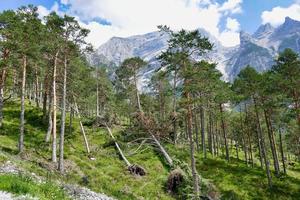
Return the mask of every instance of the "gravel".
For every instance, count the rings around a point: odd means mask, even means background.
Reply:
[[[74,185],[64,185],[64,188],[68,193],[71,197],[77,200],[114,200],[116,199],[107,196],[103,194],[94,192],[86,188]]]

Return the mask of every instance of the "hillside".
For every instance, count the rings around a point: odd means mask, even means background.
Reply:
[[[85,153],[84,144],[78,125],[78,121],[74,122],[72,133],[67,132],[65,151],[66,174],[62,176],[56,171],[56,167],[51,162],[49,144],[43,142],[47,128],[41,122],[42,111],[32,106],[26,105],[26,114],[27,118],[25,146],[26,150],[21,158],[17,153],[18,123],[18,114],[19,102],[11,101],[6,104],[4,125],[1,129],[0,140],[0,160],[1,166],[9,161],[26,171],[29,175],[33,173],[37,176],[43,177],[50,182],[45,184],[37,183],[25,177],[17,177],[0,173],[0,190],[20,194],[26,194],[43,199],[67,199],[68,195],[58,186],[51,186],[56,181],[72,184],[78,184],[89,188],[94,191],[99,192],[118,199],[176,199],[166,192],[166,184],[169,169],[162,157],[156,153],[152,146],[145,144],[136,153],[132,154],[138,147],[138,143],[127,144],[123,142],[127,136],[118,134],[123,127],[116,127],[114,131],[122,148],[130,161],[142,166],[147,170],[147,175],[143,177],[134,176],[128,172],[124,163],[120,158],[109,137],[106,129],[89,126],[85,126],[92,153],[91,155],[95,160],[90,159]],[[264,174],[256,164],[253,168],[246,165],[244,161],[232,157],[230,163],[225,162],[223,155],[219,158],[209,157],[204,160],[202,154],[196,153],[197,169],[203,178],[211,180],[224,199],[260,199],[297,200],[300,194],[300,165],[289,166],[287,176],[282,176],[274,179],[274,185],[271,190],[267,189],[266,179]],[[188,161],[188,151],[185,147],[180,145],[176,149],[165,143],[170,154],[178,159]],[[239,157],[243,157],[243,152],[239,152]],[[235,155],[234,148],[231,155]]]

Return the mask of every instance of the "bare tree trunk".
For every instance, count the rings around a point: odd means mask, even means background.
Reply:
[[[157,139],[153,133],[150,133],[150,134],[152,138],[155,142],[156,144],[159,148],[162,153],[166,159],[169,165],[171,166],[173,165],[173,161],[171,157],[169,155],[164,148]]]
[[[194,144],[192,132],[192,111],[190,103],[191,101],[190,93],[188,92],[186,92],[186,96],[188,104],[187,109],[187,120],[188,134],[190,146],[191,165],[192,170],[193,182],[195,197],[198,198],[199,194],[199,183],[198,176],[196,168],[196,164],[194,154],[195,154],[194,149]]]
[[[44,88],[43,103],[43,121],[46,122],[47,116],[47,98],[49,95],[49,101],[51,100],[52,102],[51,98],[51,94],[50,96],[49,94],[51,90],[49,82],[49,74],[47,74],[46,76],[45,74],[44,81]],[[50,112],[51,108],[50,106],[50,111],[48,108],[48,112]]]
[[[98,72],[99,74],[98,70],[98,66],[96,69],[97,86],[95,87],[97,87],[96,90],[96,115],[97,117],[100,116],[99,109],[99,76]]]
[[[236,153],[236,157],[238,161],[239,159],[239,147],[238,140],[235,140]]]
[[[212,115],[210,110],[209,113],[208,126],[207,130],[208,134],[208,142],[209,150],[212,155],[214,155],[213,148],[213,143],[212,128]]]
[[[195,131],[196,136],[195,140],[196,144],[196,148],[198,152],[200,151],[199,138],[199,132],[198,123],[197,116],[197,112],[194,112],[194,117]]]
[[[88,154],[90,153],[90,150],[87,138],[85,132],[83,125],[81,121],[81,117],[79,111],[78,106],[74,97],[73,96],[75,106],[75,110],[77,114],[79,120],[81,131],[83,135],[84,140],[86,149]]]
[[[65,172],[64,171],[64,143],[65,127],[66,109],[66,99],[67,85],[67,59],[65,55],[64,61],[64,65],[63,86],[62,103],[61,120],[60,140],[59,147],[59,164],[58,168],[61,173]]]
[[[205,123],[204,119],[205,121],[204,116],[205,118],[203,106],[201,104],[200,109],[200,115],[201,131],[201,141],[202,149],[204,156],[205,159],[207,157],[206,150],[205,134]]]
[[[72,125],[73,121],[72,123],[73,119],[73,109],[71,105],[70,106],[69,121],[69,134],[72,134]]]
[[[266,151],[264,137],[262,132],[260,123],[258,107],[257,106],[256,100],[257,99],[253,98],[255,108],[256,120],[257,130],[259,134],[259,142],[261,143],[262,153],[262,154],[265,164],[269,187],[272,187],[272,178],[271,176],[269,162]]]
[[[22,153],[24,149],[24,135],[25,113],[25,93],[26,77],[27,59],[27,58],[24,54],[22,60],[23,61],[22,70],[22,77],[21,94],[21,105],[20,122],[20,134],[18,148],[20,153]]]
[[[226,160],[229,161],[229,152],[227,140],[227,137],[225,125],[223,113],[223,109],[222,104],[218,105],[220,106],[221,119],[221,123],[222,127],[223,135],[225,145],[226,155]]]
[[[282,132],[280,128],[279,129],[279,133],[280,147],[281,156],[283,168],[284,174],[286,174],[286,168],[285,159],[283,147],[282,138]]]
[[[49,88],[48,100],[49,98],[48,105],[48,127],[47,132],[45,138],[45,142],[49,142],[50,140],[51,135],[53,126],[52,115],[52,92]]]
[[[173,126],[174,140],[175,145],[177,142],[177,121],[176,106],[176,86],[177,78],[177,74],[176,69],[174,73],[173,86],[173,106],[172,104],[173,110],[173,117],[172,117],[173,122]]]
[[[4,85],[6,74],[6,70],[4,67],[1,71],[0,78],[0,127],[2,127],[3,119],[3,114],[4,98]]]
[[[142,111],[142,107],[141,106],[139,93],[137,85],[137,78],[135,73],[134,78],[135,86],[136,94],[137,104],[138,110]]]
[[[125,162],[128,167],[132,166],[131,165],[131,164],[127,159],[119,146],[114,137],[112,133],[110,128],[106,125],[105,124],[107,131],[108,129],[108,132],[111,137],[114,141],[115,145],[119,152],[122,158]]]
[[[38,69],[37,63],[35,66],[35,97],[36,107],[39,108],[39,82],[38,71],[37,67]]]
[[[52,162],[57,162],[57,153],[56,155],[57,147],[56,134],[57,122],[57,118],[56,114],[57,110],[56,93],[56,78],[57,62],[59,51],[57,51],[55,55],[54,61],[53,72],[52,93],[53,97],[52,104],[53,119],[52,136]]]
[[[267,127],[268,135],[271,149],[273,160],[274,167],[276,175],[277,176],[278,176],[280,175],[279,162],[276,147],[274,136],[273,130],[272,129],[272,125],[270,120],[270,116],[268,114],[268,110],[267,112],[264,108],[264,113]]]

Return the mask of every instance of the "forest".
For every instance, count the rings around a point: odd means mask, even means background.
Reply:
[[[59,186],[53,186],[55,181],[77,184],[108,195],[118,199],[300,199],[300,56],[291,49],[286,49],[274,58],[274,64],[269,71],[259,72],[250,66],[245,66],[232,83],[224,81],[221,72],[217,70],[218,63],[210,62],[204,59],[206,54],[214,49],[214,44],[198,31],[172,30],[166,25],[157,26],[160,33],[169,35],[168,48],[157,57],[160,65],[149,81],[145,91],[138,86],[142,70],[149,64],[140,57],[127,58],[117,67],[104,64],[92,67],[87,56],[94,51],[91,44],[87,43],[85,39],[89,33],[74,17],[53,12],[42,19],[38,14],[36,6],[28,5],[15,10],[6,10],[0,13],[0,165],[4,165],[9,161],[31,173],[45,178],[51,184],[42,186],[23,177],[0,173],[0,190],[20,194],[28,194],[43,199],[70,199]]]

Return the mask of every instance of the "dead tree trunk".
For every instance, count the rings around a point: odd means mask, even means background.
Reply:
[[[90,151],[90,150],[88,142],[85,131],[83,125],[81,121],[81,117],[79,111],[75,98],[73,97],[74,98],[75,110],[76,113],[79,120],[79,122],[82,134],[84,139],[86,150],[89,155]]]
[[[116,141],[115,137],[114,137],[110,128],[105,124],[106,128],[107,129],[110,136],[113,140],[118,151],[121,157],[125,162],[127,166],[127,169],[133,174],[134,174],[142,176],[146,175],[146,174],[145,170],[141,167],[137,165],[133,165],[128,161],[120,147]]]

